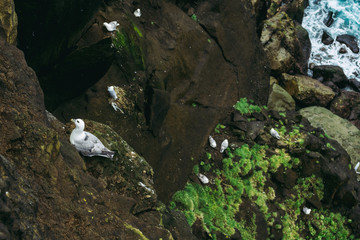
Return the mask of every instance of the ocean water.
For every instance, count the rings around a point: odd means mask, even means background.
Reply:
[[[312,46],[309,63],[313,63],[316,65],[336,65],[341,67],[348,78],[353,78],[360,81],[360,53],[356,54],[344,45],[336,41],[336,36],[343,34],[349,34],[356,37],[359,48],[360,46],[360,0],[309,0],[309,5],[305,10],[302,25],[308,32]],[[326,31],[335,41],[330,45],[324,45],[321,41],[323,31]],[[333,17],[334,21],[330,27],[328,27],[324,24],[324,20],[328,15],[329,11],[334,12]],[[348,52],[344,54],[339,53],[340,47],[344,47]],[[309,69],[309,75],[312,75],[312,71]]]

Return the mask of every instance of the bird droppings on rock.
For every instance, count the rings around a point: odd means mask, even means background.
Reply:
[[[109,86],[108,88],[108,92],[110,96],[110,97],[108,100],[109,104],[112,106],[115,111],[120,111],[123,115],[124,113],[123,109],[129,110],[130,109],[133,107],[133,102],[132,102],[126,97],[126,93],[124,89],[120,87],[116,86]]]

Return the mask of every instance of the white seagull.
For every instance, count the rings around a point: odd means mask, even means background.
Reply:
[[[117,26],[119,26],[119,23],[117,21],[113,21],[109,23],[105,22],[103,24],[108,31],[111,32],[116,30]]]
[[[82,155],[90,157],[95,156],[100,156],[112,159],[115,153],[115,152],[110,150],[104,146],[102,142],[94,135],[88,132],[84,131],[85,125],[84,121],[81,119],[71,119],[75,124],[75,128],[72,132],[70,136],[70,141],[75,147]]]

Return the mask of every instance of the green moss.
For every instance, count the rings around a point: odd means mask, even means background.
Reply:
[[[140,30],[134,25],[134,32],[126,32],[125,29],[116,30],[112,35],[112,47],[115,48],[121,57],[124,58],[124,63],[128,64],[129,61],[134,63],[135,64],[134,68],[143,70],[145,67],[144,57],[142,49],[139,42],[139,37],[142,38],[142,34]]]
[[[254,102],[251,100],[248,102],[247,98],[241,98],[234,106],[234,108],[240,112],[242,114],[249,114],[255,112],[261,112],[261,109],[265,107],[260,107],[256,105],[250,104]]]
[[[193,170],[194,174],[197,174],[195,175],[199,174],[199,167],[200,166],[196,165],[193,167]]]
[[[244,145],[240,148],[236,149],[232,157],[241,158],[237,161],[231,158],[224,158],[222,162],[223,166],[222,170],[217,169],[214,173],[218,176],[215,180],[215,187],[203,186],[189,182],[183,190],[175,193],[169,206],[183,211],[190,226],[198,219],[202,222],[204,230],[215,239],[216,232],[220,232],[226,236],[232,236],[237,228],[243,236],[249,236],[256,237],[256,226],[250,222],[236,221],[235,216],[242,202],[242,197],[245,192],[249,198],[254,198],[261,212],[267,213],[268,207],[266,203],[268,196],[265,192],[264,186],[266,179],[263,170],[254,171],[257,162],[265,161],[265,148],[257,145],[250,149],[248,145]],[[253,170],[254,174],[248,179],[243,180],[240,176],[244,176]],[[275,194],[273,189],[268,191],[271,195]],[[263,163],[259,163],[259,165],[266,169]],[[199,164],[206,167],[205,163]]]
[[[138,34],[139,37],[143,38],[143,35],[139,28],[134,24],[133,27],[134,31]]]
[[[325,144],[327,145],[326,146],[331,149],[335,151],[336,151],[336,147],[335,149],[329,142]]]
[[[223,125],[219,123],[220,124],[217,124],[214,130],[216,133],[220,133],[220,129],[224,129],[227,128]]]

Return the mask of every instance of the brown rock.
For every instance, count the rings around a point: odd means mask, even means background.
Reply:
[[[280,12],[264,22],[263,28],[261,34],[260,40],[263,45],[271,66],[271,70],[277,72],[288,72],[296,70],[299,71],[301,67],[296,66],[296,57],[298,57],[298,54],[303,54],[299,52],[300,44],[296,34],[295,26],[291,18],[284,12]]]
[[[341,95],[335,98],[332,102],[330,108],[331,111],[337,115],[343,118],[353,122],[353,124],[359,128],[357,124],[360,119],[360,93],[351,91],[341,91]]]
[[[15,43],[17,36],[17,28],[18,22],[17,15],[15,11],[15,7],[14,2],[13,0],[4,0],[0,2],[0,16],[1,28],[5,30],[6,39],[8,43],[13,44]]]
[[[188,225],[183,225],[175,219],[172,223],[172,228],[178,231],[173,234],[160,224],[159,211],[153,210],[153,206],[157,203],[156,194],[152,192],[152,171],[150,166],[136,154],[130,150],[122,152],[117,150],[118,161],[104,161],[104,159],[92,158],[88,164],[89,169],[94,166],[96,175],[90,175],[84,161],[76,150],[69,142],[69,137],[64,130],[64,126],[51,116],[45,112],[43,94],[34,71],[28,67],[21,51],[14,46],[5,43],[5,36],[0,35],[0,92],[0,132],[0,192],[2,193],[0,230],[1,238],[10,239],[78,239],[135,239],[139,237],[138,231],[150,239],[170,239],[183,233],[191,239],[192,235]],[[150,209],[153,214],[144,214],[144,218],[135,216],[140,209],[145,212]],[[116,136],[115,132],[109,132],[103,139],[108,140],[110,136]],[[121,170],[125,170],[132,175],[134,182]],[[144,181],[149,190],[140,185],[138,180]],[[117,138],[116,144],[122,144]],[[129,159],[134,160],[133,165]]]
[[[282,75],[284,80],[283,82],[285,90],[300,103],[309,106],[314,105],[321,106],[325,106],[334,98],[335,94],[330,88],[324,85],[318,81],[312,78],[306,76],[300,75],[291,75],[284,73]]]
[[[271,110],[280,111],[295,110],[295,102],[288,92],[287,92],[281,87],[277,84],[273,84],[272,87],[269,97],[267,107]]]

